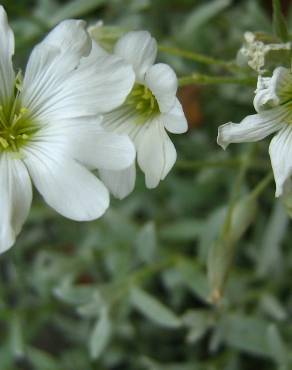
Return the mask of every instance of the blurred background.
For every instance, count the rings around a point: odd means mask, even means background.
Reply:
[[[135,191],[124,201],[112,200],[111,206],[103,218],[91,223],[74,223],[53,212],[36,194],[30,216],[14,247],[0,258],[0,370],[273,370],[288,370],[292,368],[292,292],[291,288],[292,270],[291,230],[288,216],[281,203],[274,198],[274,184],[270,183],[260,195],[249,228],[236,244],[236,250],[224,296],[218,305],[211,304],[206,268],[209,250],[223,225],[232,187],[240,169],[240,156],[248,151],[249,145],[233,145],[225,152],[216,145],[217,126],[231,120],[237,122],[254,111],[252,102],[255,85],[213,84],[191,84],[180,88],[179,95],[189,122],[189,132],[184,135],[172,135],[178,154],[177,165],[158,188],[150,191],[145,188],[143,174],[139,174]],[[178,48],[228,61],[235,60],[245,31],[272,32],[272,3],[264,0],[73,0],[2,0],[16,37],[15,66],[24,70],[26,61],[33,47],[57,23],[66,18],[85,18],[91,26],[101,19],[105,27],[101,27],[100,36],[106,47],[113,44],[117,36],[128,30],[147,29],[156,37],[161,48],[158,59],[170,64],[180,77],[196,73],[218,76],[229,74],[221,65],[200,63],[167,52],[167,48]],[[243,195],[255,188],[269,171],[268,144],[268,139],[257,144],[255,165],[248,169],[240,190]],[[292,30],[292,3],[288,0],[281,2],[288,22]],[[250,70],[248,74],[252,78],[257,75]]]

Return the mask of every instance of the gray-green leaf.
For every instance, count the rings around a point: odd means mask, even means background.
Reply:
[[[100,317],[95,326],[91,335],[89,345],[90,355],[92,359],[97,359],[102,353],[106,347],[109,341],[111,333],[111,323],[108,315],[108,311],[105,307],[101,312],[101,313]]]
[[[280,0],[273,0],[273,25],[275,34],[282,40],[284,41],[284,42],[289,40],[289,35],[285,19],[282,12],[281,8],[281,4]]]
[[[131,301],[134,307],[138,310],[145,316],[152,321],[162,326],[170,328],[178,328],[181,324],[181,320],[168,308],[160,302],[154,297],[150,295],[144,291],[136,287],[131,290]]]

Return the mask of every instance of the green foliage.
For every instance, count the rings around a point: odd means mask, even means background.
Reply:
[[[273,0],[273,21],[274,31],[277,36],[284,42],[289,40],[289,34],[284,16],[282,12],[281,5],[281,1],[279,0]]]
[[[0,257],[0,370],[222,370],[289,370],[292,365],[291,285],[292,271],[291,233],[288,215],[280,201],[274,199],[274,187],[269,174],[268,141],[261,142],[253,149],[249,163],[246,167],[247,145],[232,146],[225,153],[215,144],[218,125],[231,120],[237,121],[253,111],[252,104],[255,76],[251,69],[238,67],[235,62],[236,54],[243,41],[243,34],[246,30],[272,32],[272,22],[264,1],[144,0],[74,0],[70,1],[52,0],[19,1],[4,1],[16,35],[16,65],[24,69],[26,59],[35,43],[57,22],[68,17],[84,17],[91,25],[101,20],[109,27],[100,33],[111,46],[115,38],[128,29],[149,29],[162,45],[158,60],[170,63],[181,78],[189,78],[188,83],[205,83],[188,91],[190,102],[185,102],[185,110],[200,116],[186,135],[172,135],[178,152],[178,160],[174,169],[158,188],[150,191],[145,189],[143,176],[139,172],[136,190],[125,201],[115,201],[102,219],[88,223],[74,223],[54,213],[36,197],[29,219],[14,248]],[[224,297],[216,305],[210,301],[210,293],[218,288]],[[291,9],[287,19],[288,28],[292,26]],[[211,285],[207,278],[207,263]]]
[[[100,317],[95,326],[91,335],[89,344],[90,348],[90,355],[92,359],[97,359],[104,351],[110,339],[111,327],[111,322],[108,316],[108,312],[106,308],[101,309]]]
[[[181,323],[179,319],[175,314],[149,294],[137,288],[133,288],[131,291],[131,302],[134,307],[138,310],[147,318],[159,325],[169,328],[175,328],[179,327]]]

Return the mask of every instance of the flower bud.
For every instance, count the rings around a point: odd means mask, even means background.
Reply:
[[[278,65],[289,67],[290,65],[291,42],[282,43],[276,38],[266,34],[260,33],[246,32],[244,35],[244,43],[239,51],[237,56],[237,60],[238,64],[243,66],[246,64],[251,68],[255,70],[257,73],[262,74],[273,69]]]

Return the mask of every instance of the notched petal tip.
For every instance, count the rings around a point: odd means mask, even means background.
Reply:
[[[166,130],[172,133],[177,134],[181,134],[187,132],[188,128],[188,123],[186,118],[181,104],[177,98],[176,97],[175,102],[173,108],[167,113],[163,115],[164,127],[165,125]]]
[[[119,171],[100,170],[99,173],[101,179],[114,197],[121,200],[125,198],[134,190],[136,177],[136,165],[135,163],[123,170]]]
[[[156,58],[157,52],[157,42],[151,35],[148,31],[132,31],[127,33],[120,38],[116,44],[114,48],[114,53],[118,55],[124,59],[133,66],[136,75],[137,81],[143,82],[144,80],[145,74],[154,62]]]
[[[162,113],[168,113],[172,108],[175,104],[176,100],[176,95],[178,86],[178,82],[176,74],[172,68],[168,65],[164,63],[157,63],[150,67],[147,72],[145,76],[145,80],[146,84],[155,96],[158,102],[159,108]]]
[[[218,127],[217,144],[225,151],[231,142],[230,139],[230,137],[228,134],[229,128],[235,124],[233,122],[229,122],[227,123],[222,125]]]
[[[283,195],[283,191],[282,186],[281,188],[277,189],[279,188],[276,188],[275,195],[276,198],[278,198]]]
[[[273,168],[275,183],[276,188],[275,191],[275,197],[278,198],[284,195],[285,184],[289,178],[285,179],[279,176],[279,175],[275,169],[276,168]],[[271,156],[271,153],[270,154]]]
[[[64,20],[51,30],[45,38],[42,43],[48,43],[57,47],[63,52],[68,52],[76,54],[79,58],[83,57],[87,57],[90,53],[92,46],[92,42],[90,37],[86,29],[86,22],[83,20],[78,20],[70,19],[68,20]]]
[[[137,160],[138,164],[145,176],[146,187],[151,189],[158,186],[159,182],[165,178],[175,164],[177,154],[174,145],[165,131],[163,123],[160,119],[154,119],[151,123],[148,129],[145,131],[142,139],[137,146]]]
[[[274,170],[275,187],[276,185],[275,193],[275,197],[278,198],[282,197],[285,193],[286,188],[286,184],[290,181],[290,177],[286,178],[286,179],[278,177],[277,176],[276,178],[277,174],[276,175]]]
[[[122,47],[127,47],[132,50],[130,51],[135,51],[135,49],[144,48],[146,49],[152,47],[157,48],[157,44],[156,40],[152,37],[149,31],[145,30],[140,30],[138,31],[132,31],[128,32],[125,34],[120,38],[115,46],[115,51],[122,51]]]

